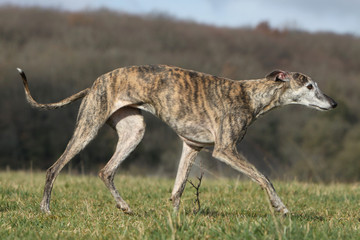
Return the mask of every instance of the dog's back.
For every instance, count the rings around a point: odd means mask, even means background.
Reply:
[[[103,75],[103,78],[111,80],[111,84],[116,85],[117,92],[114,98],[121,102],[121,104],[114,102],[114,109],[126,102],[131,106],[139,108],[152,113],[157,116],[171,127],[181,136],[190,140],[202,142],[213,142],[213,136],[215,131],[214,126],[219,126],[216,123],[220,118],[235,101],[240,104],[242,100],[238,93],[240,88],[235,81],[181,68],[163,65],[136,66],[117,69],[112,72]],[[115,89],[111,85],[110,89]]]

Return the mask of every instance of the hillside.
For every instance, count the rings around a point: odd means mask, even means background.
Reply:
[[[358,181],[360,168],[360,109],[359,105],[360,95],[360,39],[354,36],[325,33],[311,34],[297,31],[272,29],[264,22],[254,29],[242,28],[235,29],[221,28],[174,20],[165,16],[134,16],[107,10],[71,12],[34,8],[0,7],[0,14],[0,135],[0,168],[23,169],[46,169],[61,155],[72,133],[79,103],[63,109],[49,112],[41,112],[31,109],[25,100],[20,78],[15,69],[20,66],[27,74],[33,95],[40,102],[50,102],[62,99],[91,85],[98,76],[115,68],[131,65],[164,63],[235,79],[261,78],[274,69],[303,72],[318,82],[322,90],[338,101],[339,107],[331,112],[319,112],[297,106],[290,106],[273,111],[262,118],[250,128],[239,148],[255,165],[272,177],[322,181]],[[159,174],[173,176],[181,150],[181,143],[172,131],[153,117],[146,115],[148,129],[144,140],[123,166],[124,170],[140,174]],[[97,139],[69,165],[68,171],[96,172],[110,158],[116,142],[116,136],[109,127],[104,127]],[[207,152],[201,155],[203,165],[216,175],[230,175],[233,171],[211,159]]]

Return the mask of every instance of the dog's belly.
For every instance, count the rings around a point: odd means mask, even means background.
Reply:
[[[208,126],[207,121],[201,121],[197,122],[192,119],[184,119],[177,121],[170,117],[159,117],[173,129],[183,140],[189,144],[200,147],[210,146],[214,144],[214,134],[210,131]],[[157,112],[153,106],[149,104],[143,104],[135,106],[140,109],[151,113],[157,117]]]
[[[203,147],[207,146],[215,144],[214,143],[214,135],[211,131],[209,127],[207,126],[206,121],[202,122],[198,122],[190,120],[185,120],[183,121],[177,121],[179,122],[174,121],[166,122],[184,141],[192,145],[198,146],[199,147]]]
[[[186,129],[185,131],[177,130],[176,131],[179,136],[184,140],[189,143],[191,142],[193,145],[200,146],[206,146],[213,145],[214,143],[213,135],[208,131],[207,130],[199,129]]]

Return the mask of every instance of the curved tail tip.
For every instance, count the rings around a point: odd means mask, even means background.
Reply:
[[[22,69],[18,68],[17,67],[17,71],[21,74],[24,73]]]
[[[17,68],[17,70],[21,76],[22,78],[26,80],[26,76],[23,70],[19,68]]]

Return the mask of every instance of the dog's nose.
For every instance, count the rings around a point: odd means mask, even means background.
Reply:
[[[324,94],[327,99],[329,102],[332,108],[336,108],[338,104],[336,103],[338,102],[336,102],[331,98],[328,96]]]
[[[336,103],[338,102],[332,101],[331,104],[332,108],[336,108],[338,104]]]

